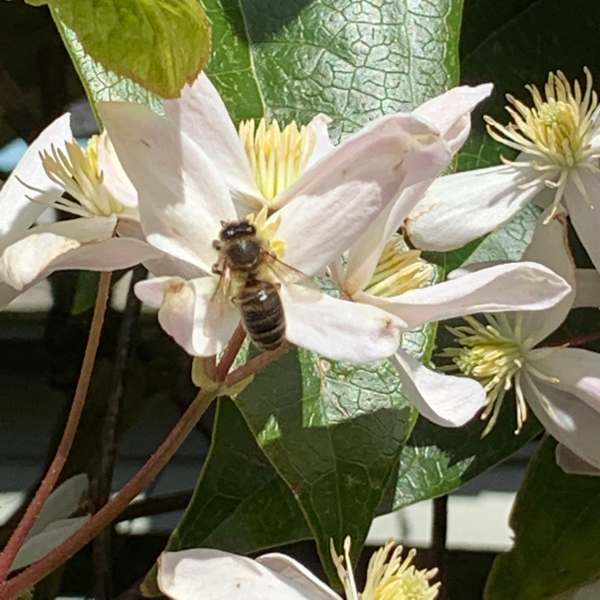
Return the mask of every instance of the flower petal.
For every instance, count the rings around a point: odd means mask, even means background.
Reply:
[[[519,186],[535,179],[534,171],[524,171],[511,166],[503,165],[453,174],[439,178],[431,185],[424,198],[409,215],[406,224],[406,230],[413,244],[418,248],[426,250],[447,251],[462,247],[467,243],[492,231],[508,221],[522,208],[531,201],[542,188],[544,184],[529,186],[523,189]]]
[[[181,131],[202,148],[205,153],[213,160],[227,186],[237,195],[253,199],[255,203],[262,204],[262,194],[258,191],[248,160],[237,131],[219,94],[205,73],[201,73],[193,83],[184,87],[178,99],[164,101],[165,114],[176,129]]]
[[[600,307],[600,273],[594,269],[576,269],[575,274],[575,283],[576,293],[573,308],[588,307]]]
[[[211,242],[217,238],[221,227],[220,220],[231,221],[236,219],[236,213],[228,191],[213,163],[200,148],[183,133],[179,132],[168,120],[160,117],[144,106],[134,104],[113,102],[99,104],[101,114],[124,169],[138,191],[140,218],[149,243],[163,251],[209,272],[217,257]]]
[[[559,381],[552,384],[557,388],[567,392],[586,402],[589,406],[600,413],[600,354],[588,350],[577,348],[558,348],[549,355],[544,347],[540,351],[541,358],[536,359],[536,350],[529,353],[528,358],[538,371]]]
[[[501,312],[525,310],[544,310],[554,305],[570,293],[571,288],[563,279],[542,265],[527,262],[503,264],[480,270],[448,281],[424,288],[412,290],[395,297],[381,298],[362,293],[356,295],[354,300],[373,304],[401,318],[412,329],[431,321],[446,319],[482,312]]]
[[[570,251],[566,216],[564,212],[558,212],[550,222],[546,222],[546,215],[542,214],[538,220],[532,240],[523,256],[523,260],[543,264],[565,280],[571,286],[575,286],[575,265]],[[523,312],[509,316],[513,323],[520,319],[521,338],[527,340],[527,344],[531,347],[535,346],[553,332],[563,323],[572,307],[575,295],[575,287],[559,302],[547,310],[540,312]]]
[[[328,126],[331,122],[333,120],[324,114],[317,114],[310,122],[308,126],[312,128],[316,135],[316,142],[313,151],[308,160],[307,168],[313,165],[327,155],[334,149],[334,145],[329,136]]]
[[[430,421],[443,427],[459,427],[470,421],[473,417],[486,403],[486,393],[482,386],[473,379],[443,374],[427,368],[406,352],[399,349],[391,360],[397,369],[404,390],[409,400],[418,409],[419,413]]]
[[[41,151],[49,148],[51,144],[59,146],[72,138],[70,126],[70,114],[66,113],[47,126],[28,148],[16,167],[2,187],[0,194],[0,237],[9,234],[19,235],[30,227],[47,207],[45,204],[32,202],[28,197],[34,198],[40,194],[29,187],[40,190],[57,192],[58,188],[48,177],[44,169],[40,156]]]
[[[177,552],[164,552],[159,559],[158,578],[158,586],[163,593],[174,600],[224,600],[329,600],[337,597],[323,594],[314,596],[310,595],[292,579],[288,580],[252,559],[212,549],[199,548]]]
[[[385,358],[393,354],[398,347],[401,323],[398,319],[372,306],[341,300],[322,293],[317,301],[312,294],[303,293],[301,286],[295,285],[281,287],[281,298],[284,305],[286,321],[286,338],[292,343],[313,351],[329,359],[363,363]]]
[[[140,282],[135,287],[135,294],[146,304],[159,309],[158,316],[159,322],[164,330],[175,339],[175,341],[191,355],[200,356],[211,356],[217,354],[229,340],[239,320],[239,314],[228,305],[223,307],[222,317],[214,327],[208,318],[209,306],[215,290],[216,278],[207,277],[186,281],[178,277],[159,277]]]
[[[554,438],[591,465],[600,468],[600,444],[598,444],[598,431],[600,431],[600,413],[567,392],[559,390],[555,387],[533,379],[526,375],[523,379],[522,388],[528,403],[535,415],[546,429]]]
[[[137,192],[133,185],[127,176],[118,158],[113,145],[105,131],[99,137],[97,147],[97,157],[99,170],[102,174],[104,187],[122,204],[128,207],[137,207]]]
[[[600,475],[600,469],[593,466],[585,461],[562,444],[557,444],[555,452],[556,462],[565,473],[575,475],[598,476]]]
[[[600,271],[600,238],[598,234],[600,230],[600,179],[597,174],[580,171],[579,175],[589,197],[584,198],[578,189],[572,182],[568,184],[564,194],[571,222],[596,269]]]
[[[415,109],[413,113],[425,119],[438,129],[450,147],[453,154],[457,152],[469,135],[471,127],[470,114],[479,103],[491,95],[494,86],[489,83],[476,86],[463,86],[455,87],[440,95],[429,100]]]

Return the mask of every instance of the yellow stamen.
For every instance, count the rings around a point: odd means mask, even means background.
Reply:
[[[65,190],[71,198],[50,199],[47,203],[56,208],[80,216],[88,217],[95,216],[108,216],[124,212],[124,206],[116,199],[110,193],[103,184],[103,174],[100,170],[98,159],[98,143],[105,143],[104,133],[99,136],[93,136],[89,141],[86,149],[82,148],[76,141],[67,142],[64,150],[51,145],[50,150],[42,152],[40,156],[45,170],[50,179]]]
[[[413,289],[424,287],[432,283],[435,275],[435,267],[421,258],[421,252],[417,250],[410,250],[399,235],[395,235],[386,245],[371,280],[364,291],[375,296],[384,297],[396,296]]]
[[[316,142],[316,133],[310,125],[299,127],[294,120],[282,130],[277,121],[273,120],[268,124],[263,117],[256,128],[254,119],[241,122],[239,128],[239,135],[249,160],[258,187],[268,206],[282,192],[296,181],[302,173],[314,149]]]
[[[247,221],[255,226],[257,238],[261,241],[266,249],[274,253],[276,257],[280,259],[285,255],[286,245],[284,241],[275,237],[281,222],[281,217],[272,218],[267,222],[269,218],[267,207],[263,207],[257,214],[251,214],[247,217]]]

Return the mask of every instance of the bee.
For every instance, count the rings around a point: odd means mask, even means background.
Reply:
[[[265,248],[258,237],[255,226],[245,219],[237,222],[222,222],[222,228],[219,234],[219,239],[213,242],[213,246],[219,253],[219,260],[211,267],[214,273],[220,275],[219,283],[212,300],[222,307],[224,302],[230,301],[239,307],[246,332],[257,347],[262,350],[273,350],[278,348],[285,339],[286,324],[284,310],[279,291],[281,285],[278,281],[285,280],[291,283],[302,280],[312,286],[312,282],[308,277],[277,259],[274,254]],[[275,282],[269,280],[267,269],[273,272]]]

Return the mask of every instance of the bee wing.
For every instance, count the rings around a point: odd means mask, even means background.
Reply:
[[[205,323],[205,333],[211,331],[215,331],[215,327],[219,321],[223,320],[226,303],[229,302],[229,297],[231,288],[232,278],[231,270],[225,267],[209,303]]]
[[[320,287],[308,276],[300,271],[281,261],[268,252],[263,263],[272,271],[278,281],[288,284],[290,284],[290,291],[295,295],[301,295],[303,301],[318,301],[322,294]]]

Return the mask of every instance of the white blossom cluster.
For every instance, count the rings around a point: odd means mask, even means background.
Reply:
[[[99,109],[105,130],[84,148],[73,140],[67,114],[54,121],[33,143],[0,192],[0,305],[4,305],[54,271],[68,269],[110,271],[144,263],[152,275],[135,287],[138,297],[157,310],[162,328],[192,356],[209,357],[221,353],[242,318],[239,285],[224,286],[220,247],[227,224],[250,225],[263,253],[273,262],[267,278],[284,311],[286,341],[334,360],[362,363],[391,358],[407,395],[423,416],[444,427],[462,426],[479,412],[492,428],[508,390],[514,389],[518,432],[531,410],[559,442],[558,458],[565,469],[575,471],[600,469],[600,359],[595,352],[571,347],[546,345],[543,341],[563,323],[572,308],[600,305],[600,279],[595,269],[576,270],[569,248],[567,230],[569,219],[596,268],[600,268],[600,162],[599,103],[587,70],[585,89],[553,73],[542,92],[531,86],[532,106],[509,96],[511,123],[505,126],[487,118],[489,134],[521,154],[500,166],[443,176],[470,133],[472,110],[493,91],[490,84],[456,87],[409,112],[382,116],[335,146],[328,135],[329,117],[317,114],[309,124],[246,121],[235,127],[216,89],[204,74],[183,90],[180,99],[165,101],[163,116],[144,106],[125,102],[100,103]],[[530,201],[544,208],[530,246],[520,262],[469,265],[437,283],[433,266],[422,257],[423,250],[454,250],[504,224]],[[423,363],[400,347],[403,333],[455,317],[465,317],[465,324],[451,327],[457,346],[443,349],[440,369]],[[42,213],[51,208],[73,214],[76,218],[49,224],[35,224]],[[335,292],[317,287],[325,276],[337,287]]]

